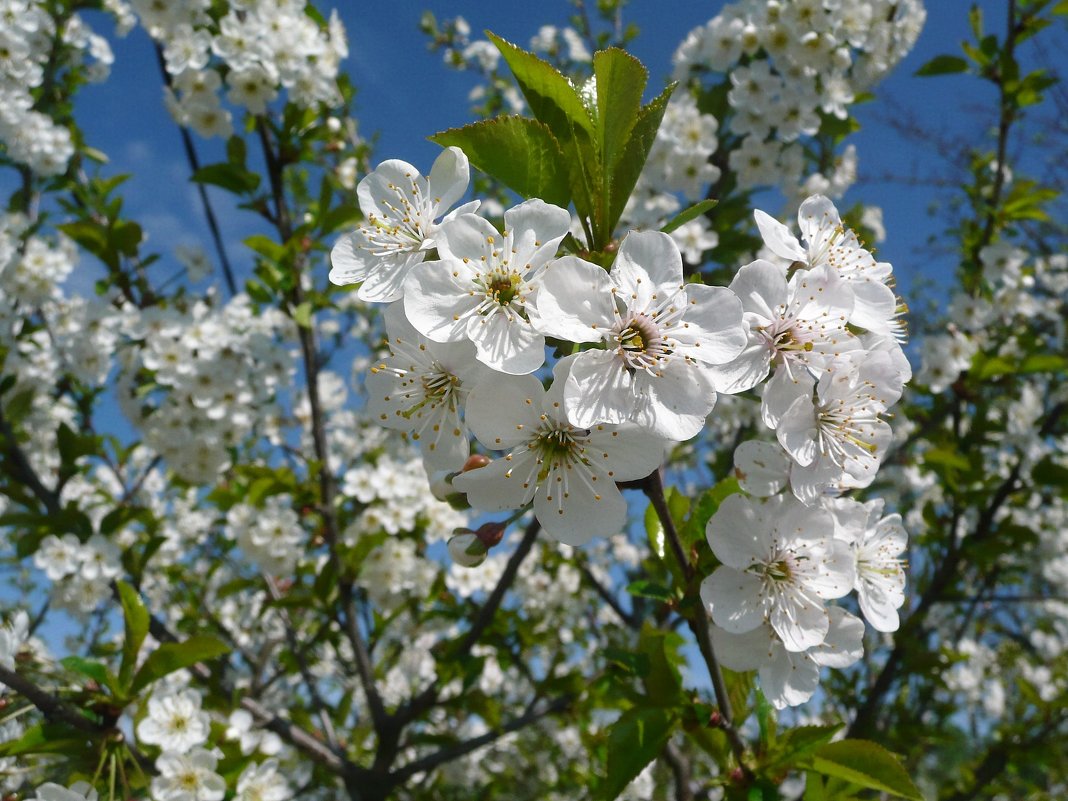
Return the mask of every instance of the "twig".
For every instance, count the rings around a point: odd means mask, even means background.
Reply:
[[[197,189],[205,214],[210,233],[223,271],[224,279],[231,297],[237,294],[237,287],[233,271],[224,244],[216,216],[204,184],[197,182]],[[194,174],[201,168],[191,135],[185,125],[180,125],[179,130],[187,160],[191,170]],[[156,42],[155,49],[162,78],[168,88],[172,88],[172,78],[167,70],[162,48]]]
[[[339,749],[339,742],[328,711],[319,691],[304,654],[299,647],[295,627],[289,614],[284,606],[278,605],[278,609],[282,619],[289,648],[297,662],[299,670],[310,695],[312,704],[319,718],[329,745],[336,751]],[[282,596],[273,577],[265,573],[264,578],[271,598],[276,602],[281,600]]]
[[[419,773],[427,771],[458,758],[494,742],[509,733],[525,728],[541,719],[565,711],[573,702],[573,696],[563,695],[541,709],[530,708],[522,715],[477,737],[441,749],[427,756],[409,763],[390,775],[391,782],[396,785]]]
[[[740,768],[745,772],[749,770],[744,760],[746,746],[734,724],[732,707],[720,665],[715,653],[703,604],[698,604],[697,608],[701,610],[700,619],[687,615],[685,619],[697,642],[707,667],[721,717],[722,726]],[[658,469],[645,480],[643,489],[655,511],[684,577],[688,596],[694,591],[695,569],[686,555],[666,501],[661,477]]]

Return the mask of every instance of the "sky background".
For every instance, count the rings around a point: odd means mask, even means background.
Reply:
[[[472,121],[467,96],[478,76],[445,68],[440,53],[431,53],[417,23],[424,8],[432,10],[439,20],[463,15],[476,36],[485,28],[525,45],[544,23],[564,25],[573,7],[563,0],[535,4],[513,0],[366,4],[352,1],[336,3],[348,31],[351,55],[344,67],[358,89],[356,111],[362,136],[377,138],[372,162],[399,157],[426,171],[440,148],[425,138],[437,131]],[[932,135],[974,138],[981,130],[971,109],[992,106],[993,91],[968,77],[916,78],[913,73],[934,55],[959,52],[959,42],[968,36],[967,3],[962,0],[929,0],[927,24],[914,50],[877,89],[877,101],[854,108],[863,129],[852,137],[860,156],[860,183],[846,195],[845,202],[861,201],[883,207],[887,240],[878,247],[880,257],[893,263],[905,296],[918,275],[947,285],[950,264],[925,244],[944,227],[928,213],[935,196],[931,188],[881,180],[884,176],[929,178],[945,173],[944,160],[931,148],[906,139],[886,124],[887,117],[913,115]],[[203,214],[189,176],[178,133],[164,108],[158,68],[148,35],[138,29],[122,40],[111,37],[116,59],[109,81],[83,90],[78,111],[89,143],[111,156],[108,171],[134,174],[125,188],[128,214],[142,222],[154,248],[167,252],[179,243],[209,245]],[[717,2],[633,0],[624,17],[642,30],[631,49],[650,69],[649,93],[663,85],[671,71],[671,55],[688,31],[712,18],[724,4]],[[248,264],[239,241],[257,229],[249,213],[234,211],[225,193],[212,190],[232,261]],[[989,28],[1003,26],[1003,0],[982,0]],[[203,164],[222,158],[223,142],[196,140]],[[101,16],[92,19],[94,29],[111,34],[108,20]]]

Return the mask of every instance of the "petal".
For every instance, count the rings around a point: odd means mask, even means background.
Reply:
[[[818,441],[819,435],[814,407],[810,398],[802,396],[797,398],[789,407],[778,422],[776,433],[779,442],[794,461],[803,466],[811,465],[819,455]]]
[[[655,304],[652,296],[669,297],[684,287],[682,259],[678,247],[670,235],[657,231],[632,231],[626,236],[621,244],[610,273],[613,282],[628,307],[640,312]]]
[[[869,547],[877,543],[879,554],[885,557],[895,557],[907,550],[908,535],[903,525],[901,515],[896,512],[879,520],[874,530],[866,540],[865,545]]]
[[[469,394],[465,416],[467,426],[484,446],[493,450],[506,450],[528,441],[540,423],[540,413],[544,391],[540,381],[531,375],[518,376],[499,376],[494,380],[478,384]]]
[[[404,203],[414,204],[415,200],[412,190],[412,183],[422,183],[425,187],[425,180],[414,166],[402,160],[391,159],[382,162],[369,174],[360,181],[357,187],[357,196],[360,208],[366,217],[392,218],[404,216],[397,211],[404,208]]]
[[[529,503],[536,490],[538,466],[534,453],[527,451],[509,461],[507,457],[495,460],[487,466],[463,473],[453,478],[452,484],[455,489],[466,494],[469,503],[475,508],[490,512],[521,508]]]
[[[829,623],[826,610],[821,602],[806,595],[795,588],[780,592],[768,616],[769,623],[782,640],[784,648],[789,651],[801,652],[822,643],[827,632]]]
[[[859,607],[864,617],[875,630],[882,632],[892,632],[897,631],[900,625],[900,620],[898,610],[903,603],[904,597],[902,593],[896,597],[877,584],[862,581],[858,594]]]
[[[830,238],[841,225],[841,219],[835,206],[829,199],[821,195],[814,195],[805,200],[801,205],[798,212],[798,221],[801,232],[808,246],[808,253],[812,253],[817,250],[822,250],[826,240]],[[808,260],[803,255],[801,261]]]
[[[803,580],[806,588],[821,599],[834,599],[844,597],[853,589],[855,583],[856,563],[851,546],[840,540],[834,539],[826,543],[828,547],[823,554],[816,562],[815,569],[804,575]],[[827,521],[825,525],[833,527],[830,519],[826,517]]]
[[[770,533],[759,505],[738,493],[727,496],[706,524],[706,538],[714,554],[725,565],[741,570],[765,560],[770,549]]]
[[[762,581],[754,575],[722,565],[702,581],[700,589],[701,599],[716,625],[732,633],[740,633],[752,630],[763,624],[765,617],[765,606]]]
[[[371,256],[364,247],[366,240],[358,229],[344,236],[335,243],[330,255],[331,269],[329,275],[329,280],[336,285],[346,285],[360,282],[365,279],[369,271],[379,261],[379,257]]]
[[[764,342],[751,341],[736,358],[724,364],[708,366],[717,392],[725,394],[735,394],[754,388],[767,377],[770,371],[772,352]]]
[[[381,257],[369,271],[357,294],[360,299],[369,302],[394,302],[403,296],[403,283],[414,266],[422,262],[425,257],[425,252],[416,251],[409,253],[398,253]]]
[[[767,625],[762,625],[752,630],[739,634],[729,632],[717,626],[712,626],[711,631],[713,647],[720,662],[729,669],[735,671],[745,671],[756,670],[771,660],[775,650],[782,650],[772,630]]]
[[[752,440],[740,443],[734,454],[734,473],[743,491],[758,497],[768,497],[779,493],[786,485],[789,479],[790,467],[790,459],[777,443]]]
[[[429,412],[421,417],[421,423],[412,435],[412,439],[418,442],[424,463],[429,472],[436,470],[458,470],[463,466],[470,453],[469,443],[457,409],[449,404],[441,402],[425,407]]]
[[[532,324],[545,334],[575,342],[600,342],[613,324],[615,317],[610,278],[602,268],[573,256],[566,256],[549,263],[537,276],[535,281],[536,291],[527,311]]]
[[[855,298],[853,310],[849,320],[852,324],[876,333],[890,333],[892,329],[891,324],[896,318],[897,300],[892,290],[884,284],[869,278],[863,278],[848,282]]]
[[[790,372],[785,365],[779,367],[764,387],[761,408],[762,418],[768,427],[774,429],[778,426],[781,418],[799,397],[807,397],[811,398],[814,382],[810,375],[805,371],[795,369]]]
[[[757,260],[740,268],[728,287],[741,301],[744,311],[758,315],[765,321],[770,321],[778,316],[777,309],[787,303],[788,289],[785,270],[765,260]],[[785,226],[775,222],[781,227],[785,230]]]
[[[735,294],[728,288],[696,285],[688,285],[684,294],[689,303],[682,321],[669,329],[671,335],[683,346],[681,350],[688,356],[703,363],[711,365],[723,364],[737,357],[748,343],[747,329],[743,324],[741,303]]]
[[[435,204],[435,210],[432,216],[436,218],[460,199],[466,192],[470,178],[470,168],[467,156],[458,147],[447,147],[435,160],[430,173],[428,191]]]
[[[437,238],[437,246],[442,259],[468,260],[479,265],[483,260],[489,263],[496,263],[493,255],[495,250],[500,250],[504,241],[501,235],[488,221],[474,214],[464,214],[456,217],[441,225]]]
[[[716,395],[713,377],[706,368],[677,359],[663,367],[659,376],[654,377],[643,372],[636,375],[639,400],[635,410],[634,422],[653,431],[665,439],[684,441],[696,436],[704,427],[705,419],[715,405]]]
[[[557,465],[551,469],[545,481],[538,489],[534,498],[534,511],[547,534],[567,545],[580,546],[597,536],[610,536],[621,531],[626,521],[627,505],[612,479],[600,471],[591,471],[581,465]]]
[[[535,198],[526,201],[506,211],[504,215],[505,230],[511,235],[514,258],[529,270],[538,268],[555,256],[560,242],[570,229],[571,217],[569,211]]]
[[[426,261],[412,268],[404,285],[403,298],[405,313],[410,323],[423,335],[437,342],[460,341],[466,337],[467,319],[479,305],[480,299],[470,294],[473,272],[468,266],[456,261]]]
[[[806,261],[807,257],[798,240],[790,232],[786,226],[761,210],[755,210],[754,215],[758,228],[766,246],[776,255],[790,261]]]
[[[591,350],[580,353],[571,364],[571,369],[564,386],[565,411],[570,422],[578,428],[589,428],[598,423],[610,423],[617,424],[629,421],[635,414],[636,397],[633,378],[613,352],[601,350]]]
[[[476,347],[478,360],[494,370],[513,375],[526,375],[538,369],[545,361],[545,339],[529,322],[508,309],[501,309],[485,315],[472,315],[468,317],[467,335]]]
[[[772,659],[759,669],[759,675],[762,691],[776,709],[799,705],[807,702],[815,692],[819,684],[819,666],[805,653],[791,653],[779,648],[775,653]]]
[[[863,647],[864,625],[862,620],[839,607],[831,607],[827,610],[829,617],[829,629],[824,641],[821,645],[808,653],[817,665],[841,669],[851,666],[863,656]]]
[[[615,481],[631,481],[644,478],[660,467],[663,460],[665,445],[664,440],[649,431],[629,425],[617,426],[599,425],[593,427],[590,434],[590,445],[585,455],[595,464],[600,465],[605,472],[611,471],[611,478]]]

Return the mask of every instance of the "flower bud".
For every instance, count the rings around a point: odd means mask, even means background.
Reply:
[[[481,454],[472,454],[466,461],[461,471],[462,472],[469,472],[486,466],[490,464],[491,460],[487,457]]]
[[[483,562],[488,554],[488,549],[476,533],[468,529],[460,528],[448,542],[448,550],[454,562],[464,567],[476,567]]]
[[[507,527],[507,523],[495,522],[489,522],[481,526],[474,533],[487,549],[492,548],[500,542]]]

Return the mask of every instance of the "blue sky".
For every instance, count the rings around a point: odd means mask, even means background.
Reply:
[[[427,169],[439,148],[425,139],[436,131],[470,122],[467,95],[477,76],[446,69],[439,54],[429,52],[417,25],[423,8],[430,8],[440,19],[463,15],[475,34],[486,28],[524,45],[543,23],[563,24],[572,7],[564,0],[534,4],[517,0],[496,0],[492,3],[466,1],[376,4],[372,13],[356,2],[336,3],[349,32],[351,55],[345,67],[358,89],[356,110],[363,136],[378,135],[374,160],[397,157]],[[993,94],[974,79],[958,77],[916,78],[913,72],[937,53],[959,52],[959,42],[968,36],[966,14],[969,3],[959,0],[928,0],[928,22],[913,53],[877,88],[878,100],[855,109],[864,127],[852,140],[859,150],[861,182],[845,198],[883,206],[888,237],[879,254],[894,264],[905,293],[915,275],[935,276],[943,286],[949,273],[946,262],[923,253],[926,240],[942,228],[928,213],[932,190],[873,180],[884,175],[929,177],[943,172],[942,162],[931,150],[905,140],[882,122],[889,109],[881,100],[887,96],[934,130],[971,135],[976,123],[966,110],[980,103],[989,106]],[[208,244],[207,233],[176,130],[163,107],[158,68],[147,36],[139,29],[123,40],[112,39],[117,59],[110,81],[85,89],[78,108],[89,142],[111,156],[110,171],[134,173],[126,188],[128,213],[143,222],[155,248],[167,250],[179,242]],[[687,32],[713,15],[723,4],[682,0],[667,4],[653,0],[633,0],[625,16],[642,30],[631,49],[651,70],[650,88],[661,86],[669,73],[671,53]],[[231,257],[241,263],[239,242],[256,228],[245,212],[230,213],[225,195],[215,193]],[[1002,25],[1002,0],[982,0],[990,27]],[[221,158],[223,143],[197,141],[203,163]],[[97,30],[108,30],[106,19],[94,18]]]

